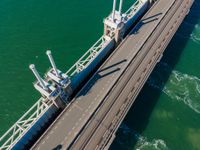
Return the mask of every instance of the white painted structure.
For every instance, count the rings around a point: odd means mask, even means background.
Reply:
[[[69,86],[70,82],[70,80],[67,74],[62,73],[60,70],[58,70],[53,59],[50,49],[49,51],[48,49],[46,53],[50,61],[53,68],[48,71],[47,73],[47,77],[49,77],[49,78],[60,86],[64,88],[67,88],[65,87]]]
[[[58,70],[54,61],[50,50],[47,50],[46,53],[48,57],[53,68],[53,70],[55,74],[59,79],[61,76],[58,72]]]
[[[112,44],[108,47],[109,44],[113,42],[114,39],[117,44],[123,37],[125,32],[135,20],[134,16],[138,13],[140,15],[145,11],[148,4],[149,0],[137,0],[123,15],[122,10],[122,5],[123,1],[120,0],[119,9],[120,10],[116,11],[116,0],[114,0],[112,13],[106,18],[104,20],[104,35],[84,54],[66,73],[62,73],[56,66],[50,51],[46,51],[50,61],[53,68],[48,71],[46,75],[48,79],[44,80],[41,78],[34,65],[30,65],[30,68],[33,72],[37,79],[37,82],[34,83],[34,87],[43,95],[18,121],[0,138],[0,150],[5,150],[12,149],[20,140],[30,130],[33,125],[37,124],[37,121],[50,109],[54,106],[59,107],[55,101],[64,91],[60,90],[69,86],[71,82],[69,78],[79,73],[88,67],[106,47],[111,48],[115,47]],[[55,82],[57,86],[51,85],[47,82],[49,79]]]
[[[43,91],[44,89],[47,93],[48,89],[48,83],[43,80],[36,69],[34,64],[32,64],[28,67],[30,68],[37,79],[39,83],[38,87],[39,85],[41,89],[42,88]]]

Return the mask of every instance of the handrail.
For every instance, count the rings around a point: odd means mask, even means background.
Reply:
[[[46,111],[49,107],[53,104],[52,101],[49,101],[46,103],[44,98],[40,98],[23,116],[3,135],[0,139],[0,143],[3,145],[0,148],[2,150],[10,149],[31,127]]]
[[[99,40],[97,40],[97,41],[83,56],[70,68],[66,73],[67,75],[72,76],[76,73],[78,73],[84,69],[86,67],[87,67],[88,64],[90,64],[97,54],[106,44],[110,42],[111,41],[106,41],[106,40],[103,35],[102,38],[101,36]]]
[[[24,136],[28,131],[41,117],[53,104],[53,101],[48,100],[41,97],[21,118],[0,138],[0,150],[4,150],[11,149],[20,139],[20,138]],[[104,36],[101,36],[93,46],[71,67],[66,73],[69,77],[71,77],[78,73],[88,66],[95,58],[101,51],[112,39],[108,40],[106,40]],[[141,0],[137,0],[126,12],[125,14],[128,20],[130,19],[141,5],[139,5],[143,3]]]

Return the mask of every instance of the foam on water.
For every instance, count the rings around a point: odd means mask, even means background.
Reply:
[[[177,32],[176,35],[177,36],[180,38],[190,39],[194,42],[198,44],[200,44],[200,25],[198,24],[193,24],[187,21],[185,21],[182,23],[184,26],[192,26],[193,27],[194,25],[194,30],[191,34],[187,34],[187,32]],[[186,28],[188,27],[184,27]]]
[[[146,137],[143,136],[136,132],[132,130],[127,126],[123,123],[122,123],[120,127],[120,128],[123,132],[124,135],[127,136],[127,134],[131,135],[131,137],[137,140],[137,142],[135,146],[135,149],[138,150],[147,150],[145,149],[151,150],[149,149],[158,150],[167,150],[169,149],[166,144],[164,140],[160,139],[156,139],[150,140]],[[120,144],[125,145],[127,144],[121,141],[119,141]]]
[[[154,72],[154,74],[148,79],[147,84],[153,87],[162,91],[167,95],[173,100],[177,100],[183,102],[193,110],[197,113],[200,113],[200,80],[198,77],[186,74],[184,74],[178,71],[174,70],[173,70],[166,85],[164,85],[164,80],[163,80],[160,72]],[[170,70],[169,66],[165,63],[160,63],[161,67],[158,67],[163,71],[165,72]]]
[[[190,37],[192,41],[198,44],[200,44],[200,34],[199,36],[194,34],[191,34]]]
[[[137,144],[136,146],[136,150],[152,150],[150,149],[155,150],[167,150],[169,149],[166,144],[162,139],[154,139],[151,141],[149,141],[145,138],[141,138]]]
[[[194,42],[198,44],[200,44],[200,26],[198,23],[197,25],[196,23],[195,28],[192,34],[190,35],[190,39]]]

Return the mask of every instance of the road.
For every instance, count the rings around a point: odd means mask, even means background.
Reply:
[[[133,62],[130,66],[127,71],[121,79],[115,89],[109,97],[107,97],[104,103],[88,124],[87,126],[81,133],[77,139],[69,149],[85,149],[89,150],[98,149],[105,149],[105,147],[110,145],[109,140],[112,140],[112,138],[130,107],[136,98],[141,88],[144,84],[153,69],[162,55],[163,52],[176,31],[182,21],[187,13],[193,1],[192,0],[188,1],[177,0],[176,2],[170,10],[167,15],[151,37],[148,40],[141,50],[139,54],[135,57]]]
[[[103,105],[107,100],[107,98],[112,96],[113,90],[119,82],[123,76],[127,69],[133,61],[136,56],[141,58],[147,55],[140,51],[143,46],[147,41],[155,30],[160,24],[165,16],[165,15],[175,3],[175,0],[159,0],[154,7],[152,7],[135,28],[132,33],[127,36],[127,37],[111,55],[98,70],[82,89],[76,96],[73,100],[72,104],[64,110],[31,149],[53,149],[59,147],[65,149],[69,147],[73,143],[75,139],[79,139],[80,132],[85,130],[92,120],[92,118],[96,115],[95,112],[98,112],[99,108],[105,106]],[[141,59],[137,59],[138,63],[134,66],[141,66]],[[134,77],[140,77],[140,74],[135,74]],[[96,136],[96,134],[93,135]]]

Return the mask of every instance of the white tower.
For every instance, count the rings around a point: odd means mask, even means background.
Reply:
[[[59,73],[58,72],[56,65],[54,61],[50,50],[47,50],[46,53],[49,59],[54,71],[56,76],[59,77],[61,77]]]
[[[116,0],[113,0],[113,4],[112,17],[113,23],[115,19],[115,15],[116,5]]]
[[[120,43],[118,42],[123,38],[124,32],[124,22],[126,21],[126,17],[123,13],[122,15],[122,8],[123,0],[120,0],[119,9],[120,10],[116,11],[116,0],[113,0],[113,7],[112,12],[108,17],[104,19],[104,35],[105,39],[109,40],[113,38],[115,38],[116,43]]]
[[[68,76],[60,71],[61,70],[58,70],[53,59],[52,55],[50,50],[47,50],[46,54],[47,54],[53,68],[52,68],[48,71],[46,75],[47,75],[48,80],[50,80],[54,82],[59,87],[61,94],[60,96],[63,101],[66,102],[67,98],[71,95],[72,91],[71,87],[70,86],[71,82]]]
[[[32,65],[29,65],[29,69],[30,68],[37,79],[40,85],[44,90],[48,90],[48,88],[45,84],[44,81],[41,77],[36,69],[34,64],[30,64]]]
[[[119,9],[119,15],[122,15],[122,8],[123,0],[120,0]]]

